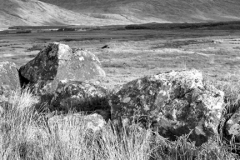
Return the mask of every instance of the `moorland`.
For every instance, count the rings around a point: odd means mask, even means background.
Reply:
[[[197,69],[203,73],[206,81],[221,90],[225,92],[226,96],[234,101],[238,99],[240,89],[239,85],[240,77],[239,67],[240,55],[240,33],[239,22],[218,22],[220,23],[178,24],[162,24],[152,23],[140,25],[125,25],[93,27],[85,26],[56,26],[46,27],[16,26],[4,31],[0,32],[0,53],[1,57],[0,61],[10,61],[16,63],[18,67],[22,66],[32,59],[46,46],[51,42],[58,42],[66,44],[73,48],[80,48],[89,50],[98,57],[107,76],[103,78],[99,77],[98,80],[102,85],[110,90],[116,90],[123,84],[137,78],[173,70],[177,71],[184,70]],[[123,133],[120,142],[115,132],[111,127],[103,131],[103,140],[100,145],[105,147],[104,152],[99,146],[99,142],[91,141],[93,138],[89,141],[85,141],[86,135],[79,134],[78,137],[81,143],[76,142],[76,137],[72,137],[71,144],[65,145],[61,142],[53,134],[47,135],[48,139],[41,139],[37,143],[30,146],[23,145],[23,153],[30,149],[34,156],[39,157],[37,151],[45,151],[49,157],[43,157],[40,159],[80,159],[100,159],[104,157],[107,159],[125,159],[136,160],[149,159],[152,153],[150,140],[151,130],[139,133],[135,128],[128,134]],[[175,142],[169,142],[165,139],[157,139],[162,146],[160,153],[168,152],[163,157],[162,153],[157,159],[234,159],[235,154],[229,153],[230,149],[223,145],[218,141],[212,141],[199,148],[187,143],[187,138],[184,136]],[[23,136],[27,136],[29,129],[23,128],[32,122],[32,118],[35,113],[31,109],[23,113],[14,112],[14,110],[8,112],[5,118],[10,122],[13,132],[6,136],[13,137],[7,145],[18,144],[25,144]],[[16,94],[14,100],[13,104],[17,107],[24,105],[29,106],[34,104],[35,98],[28,90],[21,95]],[[11,154],[20,154],[15,150],[11,148],[5,151],[1,150],[0,153],[13,159],[17,157]],[[31,128],[33,132],[37,132],[41,133],[42,128]],[[68,127],[69,123],[65,123],[63,128]]]
[[[240,58],[239,53],[240,34],[239,30],[240,22],[217,22],[219,23],[177,24],[164,24],[152,23],[140,25],[118,25],[94,27],[88,26],[25,26],[20,26],[12,27],[8,30],[0,32],[0,41],[1,61],[11,61],[16,63],[19,67],[35,57],[40,50],[50,42],[58,42],[66,44],[73,48],[81,48],[89,50],[96,54],[100,60],[104,69],[107,73],[110,79],[105,81],[112,87],[116,84],[121,84],[137,77],[170,70],[189,69],[193,68],[201,70],[209,79],[214,79],[215,82],[228,83],[232,83],[237,82],[237,78],[239,73],[238,68]]]

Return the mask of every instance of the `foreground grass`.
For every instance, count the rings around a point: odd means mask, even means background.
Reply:
[[[50,127],[49,126],[46,119],[40,114],[34,111],[34,105],[38,100],[27,90],[21,93],[17,92],[10,98],[11,105],[6,105],[5,112],[1,114],[0,127],[0,159],[3,160],[174,160],[172,159],[185,160],[199,159],[210,160],[231,160],[237,157],[232,153],[228,152],[228,148],[221,143],[219,136],[200,147],[195,147],[194,143],[188,141],[188,136],[182,136],[176,142],[171,142],[148,129],[140,129],[138,124],[132,125],[117,132],[110,122],[106,126],[101,132],[94,133],[84,128],[84,120],[80,123],[75,121],[66,121],[61,124]]]

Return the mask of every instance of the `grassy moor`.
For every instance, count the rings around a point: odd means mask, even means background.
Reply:
[[[240,16],[239,12],[240,4],[237,0],[198,0],[194,1],[186,0],[179,1],[175,0],[100,0],[0,0],[0,160],[235,160],[240,159],[240,103],[239,99],[240,89]]]

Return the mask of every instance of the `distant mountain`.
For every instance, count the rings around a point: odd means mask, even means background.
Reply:
[[[149,23],[151,22],[168,23],[200,22],[227,21],[233,21],[240,20],[240,0],[0,0],[0,28],[16,25],[50,25],[69,24],[92,25],[128,24],[133,23]]]
[[[130,24],[130,21],[122,17],[117,15],[114,18],[114,14],[111,18],[104,19],[96,18],[84,13],[76,12],[51,4],[36,0],[0,0],[0,28],[6,28],[10,26],[21,25],[60,25],[69,24],[92,25],[96,25],[119,24],[126,24],[124,23]]]
[[[87,13],[95,15],[104,14],[116,14],[121,15],[133,21],[139,21],[148,22],[152,21],[163,22],[195,22],[218,21],[223,21],[240,20],[240,0],[40,0],[42,1],[60,6],[64,8],[72,10],[81,13]]]

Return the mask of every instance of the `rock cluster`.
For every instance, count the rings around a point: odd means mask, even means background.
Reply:
[[[34,94],[40,97],[40,103],[36,107],[36,109],[42,108],[42,104],[47,104],[45,109],[52,111],[59,111],[65,113],[72,111],[83,111],[91,114],[92,112],[102,114],[106,121],[110,116],[110,107],[107,100],[107,91],[102,87],[84,81],[100,76],[104,77],[105,73],[101,66],[99,59],[89,51],[80,49],[73,49],[66,45],[58,43],[51,43],[45,48],[32,60],[25,65],[21,66],[18,71],[16,64],[9,62],[0,62],[0,102],[8,102],[8,98],[13,91],[19,90],[23,87],[28,87],[32,90]]]
[[[183,135],[188,134],[191,140],[196,142],[196,145],[201,145],[218,132],[218,128],[224,107],[224,93],[209,85],[205,84],[202,73],[196,70],[162,73],[137,79],[128,83],[123,85],[117,92],[110,96],[105,88],[85,81],[101,76],[106,76],[97,57],[90,52],[79,49],[72,49],[66,45],[58,43],[51,43],[45,48],[32,60],[18,70],[15,64],[7,62],[0,63],[0,101],[6,101],[10,93],[15,90],[20,89],[20,83],[22,87],[28,86],[32,89],[33,93],[40,97],[40,104],[46,104],[46,109],[51,112],[56,111],[67,113],[70,111],[83,112],[87,114],[84,118],[84,122],[85,126],[94,132],[102,129],[109,118],[118,127],[128,126],[132,123],[139,122],[144,127],[150,127],[164,137],[174,140]],[[225,123],[226,136],[231,138],[233,134],[236,139],[240,141],[240,132],[239,117],[240,111],[238,110]],[[79,114],[55,116],[47,120],[51,130],[57,125],[63,125],[64,121],[76,121],[80,122],[79,117],[84,117]]]

